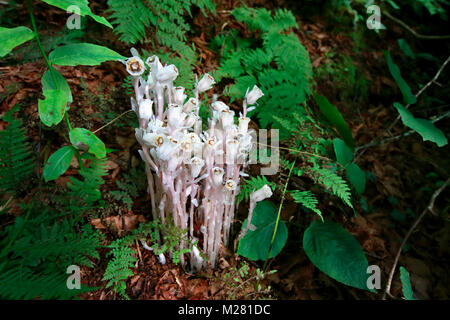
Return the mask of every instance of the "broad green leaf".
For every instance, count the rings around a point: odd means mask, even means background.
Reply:
[[[66,106],[68,102],[68,97],[66,92],[62,90],[47,90],[43,92],[45,99],[38,101],[38,110],[40,118],[43,123],[48,126],[56,125],[63,119],[65,111]]]
[[[269,249],[275,227],[277,217],[275,205],[269,201],[260,201],[256,206],[254,210],[251,225],[244,237],[239,241],[237,253],[251,260],[265,260]],[[271,251],[270,259],[280,253],[287,240],[287,228],[284,222],[280,220]],[[242,229],[245,229],[247,225],[247,218],[243,224]],[[255,230],[252,226],[256,228]]]
[[[402,77],[400,71],[399,67],[394,63],[391,57],[390,52],[387,51],[385,52],[388,66],[390,72],[398,86],[403,96],[404,100],[407,104],[411,104],[416,103],[417,99],[413,93],[412,95],[411,89],[409,86]]]
[[[401,104],[395,101],[394,106],[400,114],[403,124],[408,127],[412,129],[421,135],[424,141],[428,140],[434,142],[440,147],[447,145],[448,141],[444,133],[434,125],[431,121],[426,119],[416,118]]]
[[[89,9],[89,4],[88,0],[41,0],[48,4],[59,8],[67,12],[67,9],[72,6],[78,7],[80,11],[79,14],[81,16],[88,16],[92,17],[95,21],[104,25],[112,29],[114,27],[103,17],[93,14],[90,8]]]
[[[402,290],[405,300],[416,300],[414,297],[412,288],[410,280],[410,275],[408,271],[402,266],[400,266],[400,278],[402,285]]]
[[[335,106],[329,102],[327,98],[323,96],[318,94],[314,94],[315,100],[319,107],[321,111],[327,119],[337,130],[343,138],[346,144],[353,150],[354,148],[354,142],[351,131],[341,114]]]
[[[44,168],[43,175],[46,182],[57,179],[61,175],[69,168],[72,158],[74,154],[75,150],[73,146],[64,146],[51,155],[48,160]]]
[[[333,140],[333,142],[334,150],[336,155],[337,161],[340,164],[345,167],[346,166],[352,161],[353,157],[353,152],[347,145],[343,140],[337,138]]]
[[[53,75],[52,77],[52,73],[49,69],[44,73],[41,80],[43,89],[43,93],[44,92],[48,90],[57,90],[55,89],[61,90],[67,93],[68,97],[68,103],[72,103],[73,99],[70,88],[66,80],[59,72],[59,71],[53,68]],[[56,80],[56,84],[54,83],[53,76],[54,76]]]
[[[364,192],[366,185],[366,176],[364,171],[360,169],[358,165],[354,163],[351,163],[346,166],[346,173],[348,178],[350,182],[354,187],[358,194],[362,194]]]
[[[118,61],[116,60],[126,59],[125,57],[106,47],[88,43],[78,43],[76,44],[71,44],[59,47],[54,50],[50,53],[49,58],[52,64],[66,66],[89,65],[89,66],[98,65],[103,62],[111,60]]]
[[[3,57],[10,52],[16,47],[28,41],[34,37],[33,31],[28,28],[23,26],[12,28],[8,28],[0,27],[0,57]]]
[[[75,128],[70,131],[69,136],[72,145],[82,150],[88,149],[87,151],[95,156],[99,159],[106,157],[106,148],[104,143],[94,134],[90,131],[86,129],[82,128]]]
[[[368,290],[367,285],[368,273],[367,275],[368,262],[360,245],[354,236],[353,236],[345,229],[336,223],[328,221],[323,222],[314,220],[304,233],[303,242],[303,246],[307,256],[317,268],[332,278],[347,285],[366,290]]]

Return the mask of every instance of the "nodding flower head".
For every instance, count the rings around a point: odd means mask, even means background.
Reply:
[[[163,145],[167,139],[168,138],[164,135],[156,133],[151,133],[153,132],[149,133],[145,133],[143,136],[143,139],[146,145],[152,147],[159,147]]]
[[[256,103],[258,99],[265,95],[264,94],[255,84],[253,88],[249,93],[247,89],[247,92],[245,98],[248,104],[251,105]]]
[[[193,98],[191,98],[184,104],[183,109],[183,111],[187,113],[191,112],[197,108],[198,104],[198,103],[197,99]]]
[[[221,112],[225,110],[229,110],[229,106],[224,103],[225,102],[220,101],[216,101],[212,103],[211,106],[215,111]]]
[[[156,77],[157,81],[158,81],[164,84],[168,84],[176,79],[178,75],[178,70],[175,65],[171,64],[172,65],[165,66],[157,72]]]
[[[215,80],[214,79],[211,75],[207,74],[204,74],[204,75],[198,83],[196,88],[199,93],[206,91],[212,88],[212,85],[215,84]]]
[[[179,149],[179,145],[177,140],[172,137],[168,137],[168,138],[162,145],[157,148],[156,149],[156,154],[158,158],[164,161],[167,161],[172,158]]]
[[[228,139],[226,143],[226,151],[227,161],[230,162],[230,161],[233,162],[236,158],[238,154],[239,146],[239,141],[235,139]]]
[[[145,70],[145,67],[143,62],[139,57],[135,56],[132,57],[126,60],[125,65],[126,63],[126,69],[130,75],[131,74],[133,76],[138,76],[142,75]]]
[[[139,117],[148,121],[149,121],[153,114],[153,101],[150,99],[143,99],[139,104]]]
[[[183,126],[186,128],[190,128],[192,127],[198,122],[199,118],[197,115],[191,112],[191,113],[188,114],[184,122]]]
[[[215,167],[211,169],[213,174],[212,177],[213,184],[216,186],[221,186],[223,181],[224,169],[219,167]]]
[[[250,194],[250,201],[255,202],[259,202],[268,198],[272,196],[272,194],[273,194],[271,189],[268,185],[264,185],[263,187],[258,190],[257,190]]]
[[[240,117],[239,120],[238,129],[240,134],[246,134],[248,131],[248,127],[250,120],[250,118],[244,117]]]
[[[230,192],[236,190],[237,186],[236,182],[233,180],[231,179],[226,181],[224,186],[225,188],[225,190],[230,191]]]
[[[167,114],[168,125],[173,128],[179,128],[185,119],[186,118],[186,114],[182,112],[182,108],[179,106],[175,105],[171,105],[168,109]]]
[[[184,102],[187,96],[184,93],[185,88],[180,86],[172,89],[174,103],[178,105],[182,105]]]
[[[221,124],[222,122],[222,128],[226,129],[234,124],[234,115],[235,115],[234,111],[230,110],[223,110],[220,114]]]
[[[193,157],[190,161],[189,163],[191,167],[191,174],[192,178],[197,178],[200,173],[205,163],[206,162],[202,159],[197,157]]]
[[[162,133],[166,133],[167,132],[167,128],[164,123],[164,122],[154,116],[152,116],[148,124],[147,129],[148,132]]]

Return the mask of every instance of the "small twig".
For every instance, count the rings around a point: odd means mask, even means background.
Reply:
[[[397,18],[396,18],[391,15],[390,15],[388,11],[384,11],[383,14],[390,19],[399,24],[416,37],[420,39],[432,40],[445,39],[450,39],[450,35],[437,36],[433,35],[423,35],[418,33],[410,27],[405,23]]]
[[[365,145],[356,148],[355,151],[357,152],[360,150],[366,149],[375,146],[384,144],[410,135],[416,132],[417,131],[411,130],[399,135],[384,139],[384,140],[375,141]],[[449,116],[450,116],[450,110],[442,115],[430,121],[433,123],[437,122]],[[360,157],[356,157],[354,161],[356,162],[356,160]]]
[[[444,184],[440,188],[436,190],[432,196],[428,205],[417,219],[414,224],[413,224],[404,238],[399,248],[389,275],[385,291],[383,294],[382,299],[385,300],[387,295],[391,296],[390,291],[391,286],[396,267],[398,263],[402,250],[404,246],[414,230],[418,225],[427,212],[429,211],[433,213],[434,211],[434,204],[436,199],[439,195],[447,186],[450,182],[450,178],[448,178]]]
[[[426,85],[421,88],[415,96],[417,99],[431,84],[435,83],[438,78],[447,64],[450,62],[450,55],[446,60],[441,66],[435,75]],[[389,132],[398,121],[400,119],[400,115],[398,115],[394,122],[388,127],[387,131]],[[407,109],[413,104],[409,104],[404,107]]]
[[[94,131],[92,132],[95,134],[111,124],[126,114],[133,111],[134,110],[129,110],[121,114],[112,120],[101,127],[97,129]]]
[[[433,78],[424,86],[419,90],[415,96],[417,99],[431,84],[435,83],[445,67],[450,61],[450,55],[441,66]],[[382,140],[383,142],[383,139],[379,138],[375,139],[371,142],[363,146],[355,148],[357,149],[355,150],[363,150],[355,157],[355,161],[361,157],[364,152],[365,152],[367,148],[374,146],[379,145]],[[401,118],[399,114],[397,117],[391,125],[387,128],[386,132],[389,132],[398,121]],[[409,104],[404,107],[407,109],[412,105],[410,104]],[[395,140],[394,137],[391,137],[392,139],[388,141]]]

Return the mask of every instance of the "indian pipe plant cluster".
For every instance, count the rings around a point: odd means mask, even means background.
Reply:
[[[135,129],[136,138],[141,147],[140,154],[145,164],[153,218],[158,219],[163,223],[172,223],[177,227],[188,230],[189,243],[197,243],[202,238],[201,245],[194,245],[190,253],[190,270],[197,271],[209,264],[215,268],[221,245],[227,245],[230,233],[230,227],[236,211],[235,198],[239,192],[240,176],[248,176],[244,173],[249,161],[249,155],[255,142],[255,131],[248,128],[250,120],[246,113],[255,108],[256,101],[264,94],[256,85],[246,93],[243,103],[243,111],[239,116],[235,125],[236,115],[225,103],[216,99],[210,104],[211,116],[208,120],[206,131],[202,127],[202,122],[199,113],[201,103],[200,94],[211,89],[215,82],[211,75],[206,74],[196,83],[192,97],[188,97],[183,87],[174,87],[173,83],[179,72],[175,65],[163,65],[157,56],[148,57],[145,62],[140,58],[136,50],[132,49],[132,57],[124,61],[128,73],[132,76],[135,96],[131,98],[131,105],[139,120],[139,128]],[[256,203],[273,195],[269,186],[265,185],[250,196],[249,222]],[[188,244],[185,240],[181,240],[177,249],[184,250]],[[249,228],[254,228],[250,222],[240,235],[242,237]],[[166,259],[162,252],[159,256],[160,262],[164,263]],[[182,255],[181,262],[187,264]],[[144,243],[145,249],[149,247]]]

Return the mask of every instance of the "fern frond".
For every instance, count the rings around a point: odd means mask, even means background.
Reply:
[[[102,280],[107,281],[106,287],[110,287],[113,286],[114,290],[126,299],[130,299],[126,293],[126,280],[134,274],[131,269],[134,265],[137,260],[135,256],[134,257],[135,251],[129,246],[129,242],[127,238],[123,239],[118,239],[112,242],[108,247],[111,248],[111,252],[107,254],[113,258],[109,262],[106,269]]]
[[[156,17],[153,12],[146,6],[144,1],[140,0],[131,1],[125,0],[108,0],[109,12],[111,12],[111,21],[115,26],[115,32],[119,35],[119,39],[129,44],[133,44],[140,40],[144,39],[146,35],[146,28],[150,26],[151,21],[156,21]]]
[[[351,196],[350,189],[348,185],[345,180],[335,173],[327,169],[315,167],[310,169],[313,174],[313,178],[318,182],[322,184],[335,195],[342,199],[343,202],[353,209],[353,206],[351,202]]]
[[[25,130],[22,126],[22,121],[15,119],[12,114],[16,109],[12,109],[4,115],[3,120],[7,122],[8,126],[6,130],[0,131],[0,191],[9,194],[15,194],[29,177],[33,174],[33,169],[35,164],[31,146],[27,139]]]
[[[69,195],[76,201],[81,201],[87,204],[91,204],[100,199],[101,197],[101,193],[99,189],[100,185],[104,184],[103,176],[107,175],[107,158],[99,159],[92,157],[90,159],[89,167],[85,166],[79,170],[79,174],[85,179],[81,180],[70,176],[70,182],[67,184],[70,190]]]
[[[309,209],[317,214],[318,214],[322,221],[323,221],[323,217],[321,212],[317,207],[318,201],[311,191],[304,191],[294,190],[296,191],[291,191],[290,193],[294,200],[294,202],[298,203]]]

